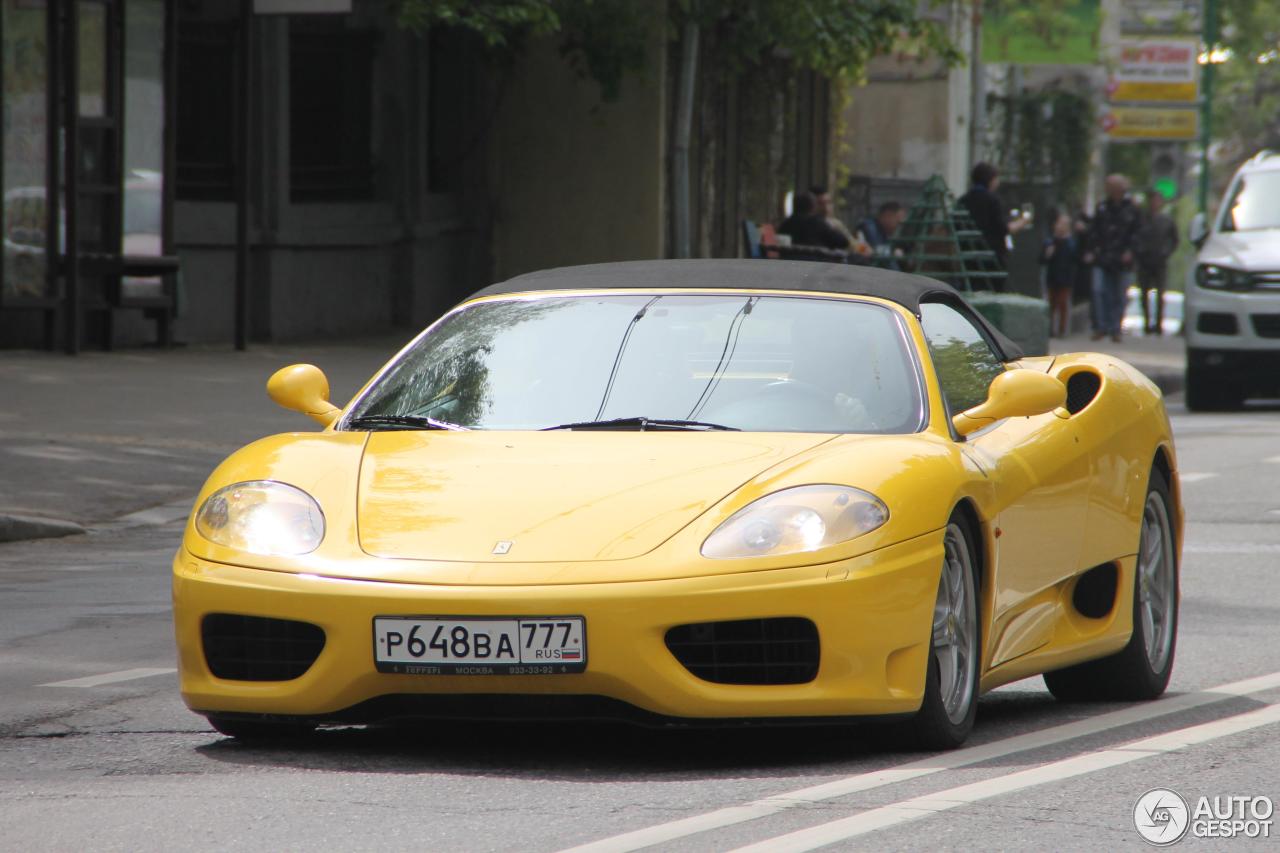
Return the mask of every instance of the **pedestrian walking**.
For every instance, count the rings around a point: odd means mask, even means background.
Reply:
[[[1157,191],[1153,190],[1148,193],[1146,211],[1135,240],[1135,252],[1137,268],[1137,280],[1141,295],[1145,334],[1162,335],[1163,306],[1168,272],[1168,259],[1176,249],[1179,241],[1176,225],[1171,217],[1163,212],[1166,199]]]
[[[1098,340],[1108,335],[1116,342],[1121,341],[1121,329],[1130,275],[1135,260],[1134,245],[1142,214],[1128,195],[1129,183],[1125,175],[1113,174],[1107,177],[1104,185],[1106,198],[1097,205],[1088,236],[1088,247],[1083,260],[1094,265],[1092,296],[1094,324],[1093,339]]]
[[[1072,232],[1077,248],[1077,261],[1073,294],[1073,301],[1088,304],[1090,313],[1090,328],[1095,329],[1099,326],[1092,300],[1092,289],[1093,267],[1090,257],[1086,257],[1088,237],[1092,227],[1092,218],[1088,210],[1081,203],[1076,203],[1073,208],[1076,212],[1072,222]]]
[[[1063,338],[1070,332],[1070,317],[1072,296],[1078,263],[1078,249],[1074,235],[1072,217],[1063,211],[1054,218],[1052,233],[1045,241],[1041,249],[1040,262],[1045,268],[1045,282],[1048,293],[1051,312],[1050,335]]]

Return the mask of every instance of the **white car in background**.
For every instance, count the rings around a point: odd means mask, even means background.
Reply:
[[[1196,265],[1186,285],[1187,333],[1186,405],[1198,411],[1236,409],[1250,396],[1280,396],[1280,153],[1262,152],[1241,166],[1232,179],[1219,211],[1210,222],[1201,213],[1192,220],[1189,237],[1199,248]]]

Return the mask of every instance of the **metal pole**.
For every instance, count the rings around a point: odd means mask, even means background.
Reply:
[[[1212,102],[1215,73],[1214,48],[1219,36],[1218,0],[1206,0],[1204,9],[1203,32],[1207,61],[1202,67],[1200,141],[1200,168],[1198,192],[1198,210],[1202,213],[1207,213],[1210,182],[1209,148],[1212,138]]]
[[[240,0],[240,48],[237,67],[237,88],[239,111],[236,142],[237,156],[236,185],[236,232],[234,322],[235,349],[243,351],[248,346],[250,271],[249,267],[250,135],[251,104],[250,106],[253,29],[253,0]]]

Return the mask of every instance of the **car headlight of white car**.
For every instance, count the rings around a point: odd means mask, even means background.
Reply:
[[[1204,288],[1232,290],[1247,290],[1253,286],[1253,280],[1250,273],[1214,264],[1206,263],[1197,266],[1195,275],[1197,284]]]
[[[200,535],[214,543],[239,550],[264,555],[302,555],[315,550],[323,539],[325,530],[324,517],[318,502],[303,490],[281,482],[262,480],[236,483],[218,490],[206,499],[197,512],[195,526]]]
[[[836,485],[807,485],[782,490],[756,500],[726,519],[703,543],[701,552],[704,557],[720,559],[782,555],[814,551],[856,538],[882,526],[889,518],[888,508],[878,497],[859,489]]]

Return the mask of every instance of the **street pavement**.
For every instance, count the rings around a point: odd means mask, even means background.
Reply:
[[[1171,399],[1187,518],[1177,662],[1168,698],[1145,704],[1065,704],[1054,701],[1037,677],[984,696],[969,748],[935,755],[910,752],[876,727],[659,732],[606,725],[433,724],[407,728],[326,730],[310,741],[271,748],[246,746],[217,735],[177,697],[169,608],[169,562],[181,536],[181,520],[158,510],[182,506],[223,451],[270,431],[311,428],[300,416],[276,410],[260,391],[267,373],[295,359],[328,369],[339,401],[398,345],[390,341],[338,347],[94,356],[79,362],[40,355],[0,356],[0,386],[20,401],[6,407],[0,440],[51,451],[40,457],[0,451],[4,506],[60,514],[93,527],[89,534],[0,545],[0,850],[560,850],[581,846],[595,850],[806,850],[823,844],[853,850],[1147,849],[1133,827],[1134,803],[1149,789],[1165,785],[1186,796],[1280,796],[1280,663],[1280,589],[1273,574],[1280,548],[1280,498],[1273,485],[1280,461],[1280,406],[1257,405],[1236,414],[1192,415]],[[1275,841],[1187,839],[1180,845],[1195,849],[1263,849]],[[13,458],[42,460],[45,482],[13,466]],[[45,488],[39,495],[13,497],[9,484]],[[14,382],[32,364],[48,379]],[[139,358],[137,371],[116,369],[112,359]],[[137,481],[164,486],[141,495],[127,493]],[[157,447],[165,456],[126,452]]]
[[[295,346],[255,346],[244,352],[214,347],[86,353],[77,358],[42,352],[0,352],[0,541],[4,541],[5,517],[55,524],[49,532],[105,524],[140,512],[142,521],[184,513],[206,476],[219,461],[239,447],[265,435],[314,427],[306,417],[280,409],[265,394],[266,379],[278,368],[297,362],[316,363],[329,377],[333,401],[342,404],[409,339],[402,337]]]

